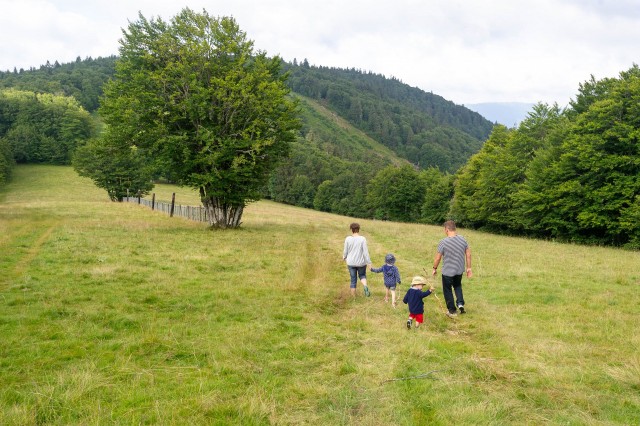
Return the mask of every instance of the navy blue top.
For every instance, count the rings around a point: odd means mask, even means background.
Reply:
[[[424,303],[422,299],[430,295],[432,291],[428,290],[424,292],[420,290],[414,288],[410,288],[405,295],[403,301],[406,304],[408,304],[410,314],[420,314],[424,313]]]

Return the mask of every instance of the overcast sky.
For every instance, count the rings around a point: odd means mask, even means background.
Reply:
[[[489,102],[548,102],[565,106],[577,93],[579,84],[594,75],[596,79],[612,77],[640,62],[640,0],[288,0],[105,0],[0,0],[0,71],[37,67],[49,61],[64,63],[80,58],[118,55],[119,40],[129,21],[137,20],[139,11],[147,18],[159,16],[168,21],[186,6],[200,12],[204,8],[212,16],[233,16],[258,49],[280,56],[287,61],[307,59],[310,64],[363,70],[394,77],[408,84],[439,95],[458,104]]]

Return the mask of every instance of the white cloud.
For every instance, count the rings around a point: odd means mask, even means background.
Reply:
[[[365,70],[391,76],[459,103],[498,102],[557,102],[563,106],[577,93],[578,85],[592,74],[597,78],[614,77],[639,61],[637,44],[640,39],[640,2],[636,0],[605,1],[601,0],[491,0],[479,1],[443,0],[348,1],[272,0],[190,0],[185,5],[199,12],[204,8],[213,16],[232,15],[255,43],[255,47],[288,60],[307,58],[312,64]],[[158,16],[169,21],[184,5],[168,0],[98,0],[94,1],[66,0],[0,0],[0,69],[37,67],[48,61],[69,62],[79,57],[117,55],[121,29],[137,19],[140,10],[145,17]]]

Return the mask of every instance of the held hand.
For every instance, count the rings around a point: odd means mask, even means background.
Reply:
[[[471,278],[473,274],[472,275],[472,271],[471,268],[467,268],[466,273],[467,277],[470,278]]]
[[[435,293],[435,289],[432,285],[430,288],[431,293]]]

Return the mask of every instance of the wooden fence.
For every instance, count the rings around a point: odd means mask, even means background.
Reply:
[[[208,222],[208,218],[207,211],[202,206],[191,206],[175,205],[175,192],[172,196],[172,201],[169,203],[155,200],[155,192],[150,200],[138,197],[124,197],[123,202],[135,203],[149,207],[153,210],[162,212],[168,214],[170,217],[177,216],[183,217],[191,220],[203,222]]]

